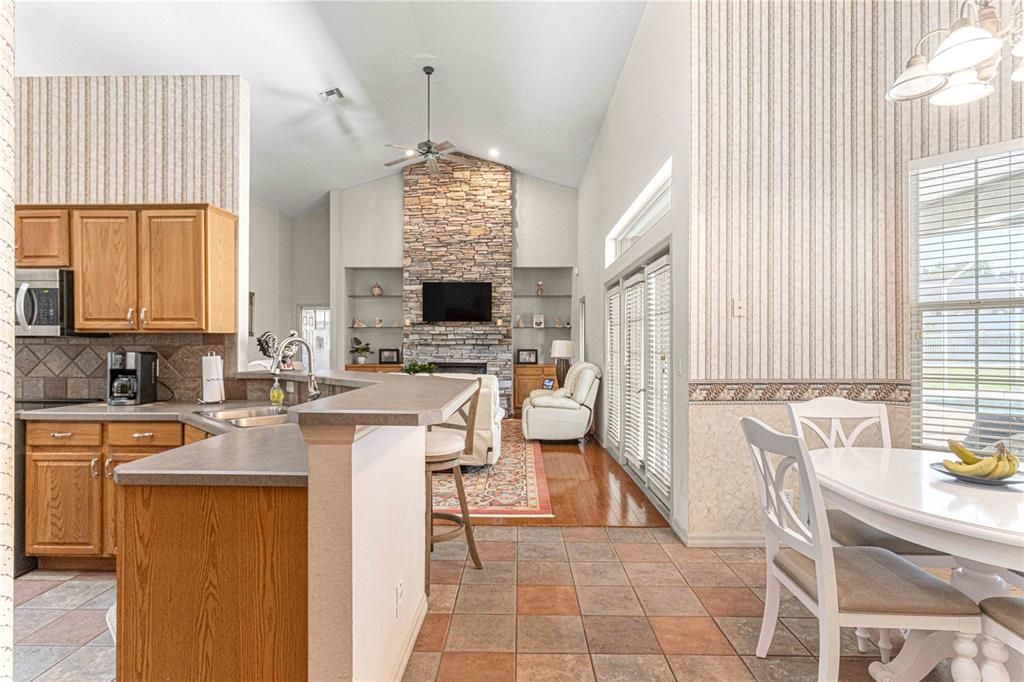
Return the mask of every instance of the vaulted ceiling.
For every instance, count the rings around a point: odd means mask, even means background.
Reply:
[[[250,83],[252,116],[251,179],[253,193],[290,214],[306,208],[333,188],[351,187],[398,171],[382,165],[396,156],[385,143],[413,145],[425,138],[425,86],[422,65],[434,65],[432,139],[451,141],[468,154],[485,158],[492,147],[500,150],[499,161],[525,173],[570,187],[578,185],[644,6],[637,2],[478,2],[83,3],[19,2],[16,7],[16,74],[27,75],[239,74]],[[345,94],[343,101],[323,105],[316,93],[337,85]]]

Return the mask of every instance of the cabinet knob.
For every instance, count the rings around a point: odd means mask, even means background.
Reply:
[[[126,319],[129,324],[134,324],[134,320],[135,310],[133,307],[129,307],[128,310]]]
[[[147,319],[147,308],[143,307],[140,311],[140,320],[145,327],[150,323]]]
[[[49,433],[50,438],[61,439],[68,438],[72,436],[72,432],[53,432]]]
[[[104,463],[104,473],[105,477],[109,479],[112,478],[113,471],[112,470],[114,464],[113,460],[108,458]]]
[[[155,434],[152,432],[137,432],[132,434],[134,438],[139,439],[148,438],[152,438]]]
[[[93,478],[99,478],[99,465],[98,458],[92,458],[90,462],[90,473]]]

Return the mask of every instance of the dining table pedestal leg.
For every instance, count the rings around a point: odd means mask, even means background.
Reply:
[[[957,633],[945,631],[929,631],[915,630],[910,633],[899,654],[887,664],[876,661],[869,665],[869,675],[878,682],[918,682],[926,677],[942,660],[952,657],[951,672],[954,682],[980,682],[981,673],[975,660],[978,650],[974,634]]]
[[[954,557],[955,567],[951,575],[950,584],[977,602],[990,597],[1010,596],[1010,586],[1001,576],[1004,569],[961,557]]]

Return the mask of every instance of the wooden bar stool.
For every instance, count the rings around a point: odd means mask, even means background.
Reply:
[[[425,564],[425,588],[428,596],[430,592],[430,557],[434,544],[459,538],[464,535],[467,541],[470,555],[476,568],[483,569],[476,547],[459,462],[463,454],[472,454],[476,417],[482,380],[476,379],[476,388],[470,399],[458,409],[465,421],[465,426],[452,424],[441,425],[438,430],[428,430],[426,436],[425,478],[426,490],[425,537],[426,541]],[[432,477],[434,472],[453,472],[461,511],[460,515],[433,511],[433,492]],[[433,528],[433,520],[447,520],[457,524],[454,529],[435,534]],[[456,430],[466,432],[462,437]]]

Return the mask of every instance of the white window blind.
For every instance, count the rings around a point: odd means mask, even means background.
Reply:
[[[645,285],[642,273],[628,280],[625,285],[624,334],[623,403],[624,409],[622,430],[623,434],[621,453],[629,464],[638,469],[642,469],[644,461],[644,405],[643,394],[644,372],[644,325]]]
[[[646,309],[645,406],[645,461],[649,485],[666,500],[671,489],[671,367],[671,271],[667,258],[662,258],[648,266],[646,278]]]
[[[607,320],[606,339],[607,347],[606,364],[607,424],[606,437],[610,444],[619,445],[621,437],[620,427],[621,421],[621,397],[622,387],[621,366],[622,362],[621,351],[621,290],[617,286],[609,290],[607,297],[606,322]]]
[[[971,448],[983,448],[1003,439],[1018,454],[1024,453],[1024,225],[1024,146],[930,165],[925,161],[911,172],[911,206],[913,230],[912,303],[912,437],[916,446],[941,448],[949,438],[965,441]]]

